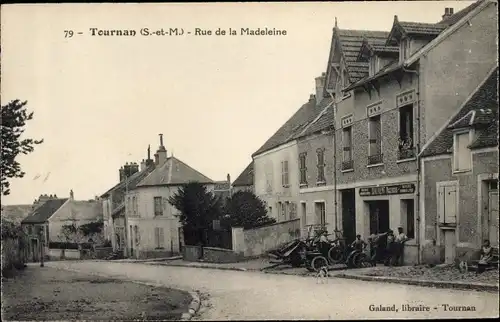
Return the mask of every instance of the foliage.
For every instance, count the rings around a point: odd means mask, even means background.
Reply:
[[[63,242],[73,242],[80,243],[87,242],[91,237],[94,243],[99,241],[98,237],[101,233],[103,228],[103,221],[98,221],[96,222],[92,222],[76,227],[75,223],[64,225],[62,226],[60,234],[58,236],[59,240]]]
[[[49,242],[49,248],[52,249],[78,249],[78,243],[66,242]]]
[[[222,213],[221,201],[208,191],[204,185],[198,182],[189,182],[181,187],[174,195],[169,198],[169,203],[177,209],[181,214],[179,219],[183,227],[185,234],[185,241],[188,245],[193,243],[205,245],[207,243],[206,232],[212,225],[214,220],[220,218]]]
[[[10,221],[4,220],[2,218],[1,225],[1,239],[4,240],[11,238],[12,239],[21,238],[22,240],[26,236],[22,229],[21,225],[17,225]]]
[[[96,222],[92,222],[79,226],[78,229],[83,235],[84,236],[89,236],[93,234],[98,234],[102,232],[104,225],[102,221],[98,221]]]
[[[242,227],[245,229],[249,229],[263,226],[275,223],[277,221],[273,218],[268,216],[265,203],[252,192],[246,191],[239,191],[234,194],[227,200],[225,208],[225,214],[227,214],[224,220],[230,227]]]
[[[25,106],[27,101],[22,102],[18,100],[15,100],[1,107],[1,156],[0,161],[1,167],[0,171],[1,181],[1,191],[2,195],[10,195],[10,183],[8,179],[15,178],[21,178],[26,174],[21,169],[20,163],[16,159],[19,154],[28,154],[34,151],[34,145],[42,144],[43,140],[35,140],[30,138],[20,139],[25,129],[26,121],[33,119],[33,112],[28,113]]]

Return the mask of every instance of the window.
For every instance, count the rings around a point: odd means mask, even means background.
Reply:
[[[401,40],[400,47],[400,61],[403,61],[408,58],[409,50],[409,39],[407,38],[405,38]]]
[[[297,218],[297,213],[296,204],[292,202],[290,202],[289,205],[289,215],[290,219],[294,219]]]
[[[289,180],[288,173],[288,161],[282,161],[281,166],[282,164],[282,183],[283,187],[287,187],[289,184],[288,178]]]
[[[454,141],[454,149],[453,153],[454,163],[454,169],[456,172],[461,171],[466,171],[471,169],[471,152],[468,146],[470,143],[470,132],[464,132],[455,134]]]
[[[443,185],[438,187],[438,204],[439,222],[443,225],[456,224],[457,202],[456,198],[457,190],[455,185]]]
[[[285,216],[286,211],[285,208],[285,203],[279,202],[278,203],[278,208],[280,212],[282,218],[286,217]]]
[[[352,126],[347,126],[349,127],[344,127],[342,133],[343,153],[343,157],[342,170],[348,170],[353,168],[352,149]]]
[[[381,120],[380,115],[376,115],[369,118],[369,150],[368,163],[369,165],[374,164],[378,164],[383,163],[383,156],[381,152]]]
[[[138,210],[137,198],[135,195],[132,199],[133,209],[133,213],[136,214],[137,214]]]
[[[315,205],[316,209],[316,214],[317,224],[322,226],[323,228],[326,224],[326,212],[325,203],[323,202],[316,202]]]
[[[307,153],[302,153],[299,155],[300,173],[300,184],[302,185],[306,185],[307,183],[307,176],[306,159]]]
[[[414,199],[403,199],[402,201],[401,199],[402,207],[402,226],[407,237],[412,239],[415,238],[415,230],[414,203]]]
[[[162,227],[155,227],[155,245],[156,249],[160,249],[164,248],[164,232]]]
[[[154,215],[157,216],[162,216],[163,214],[163,210],[162,197],[154,197]]]
[[[128,226],[130,227],[130,234],[129,238],[131,247],[133,247],[133,227],[132,225]]]
[[[413,122],[413,104],[412,104],[401,107],[399,110],[399,136],[398,149],[399,147],[398,160],[414,158],[416,155],[414,147],[413,138],[414,133]]]
[[[325,165],[324,156],[324,150],[323,148],[317,150],[317,166],[318,170],[317,181],[319,183],[324,183],[325,181],[325,174],[324,169]]]
[[[136,224],[134,227],[135,241],[135,245],[138,246],[139,246],[140,242],[140,237],[138,227]]]
[[[290,213],[290,202],[286,201],[284,204],[284,219],[287,220],[289,219]]]

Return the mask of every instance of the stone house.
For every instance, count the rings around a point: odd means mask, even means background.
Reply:
[[[179,252],[183,242],[183,235],[179,218],[180,213],[167,200],[175,194],[182,185],[193,181],[204,184],[210,192],[214,192],[215,182],[173,156],[167,157],[167,151],[163,145],[162,137],[160,135],[160,145],[155,157],[154,168],[141,180],[133,187],[129,189],[126,196],[125,209],[127,230],[126,243],[130,256],[136,258],[166,257]]]
[[[154,162],[150,157],[150,147],[148,147],[147,159],[141,161],[140,167],[134,163],[127,163],[119,169],[119,182],[100,197],[103,210],[104,233],[105,239],[110,240],[114,251],[122,251],[124,256],[128,256],[129,249],[126,246],[127,236],[125,212],[125,197],[129,189],[132,189],[154,169]]]
[[[325,100],[321,100],[321,104],[316,104],[316,98],[314,94],[311,94],[308,102],[298,109],[298,111],[279,128],[252,156],[253,160],[254,180],[254,191],[257,196],[267,204],[269,215],[277,220],[277,222],[286,221],[297,217],[297,207],[300,200],[299,193],[299,170],[298,147],[295,136],[299,134],[312,122],[325,107]]]
[[[239,191],[249,191],[254,192],[254,179],[253,160],[240,174],[233,182],[231,186],[231,194],[235,193]]]
[[[42,245],[45,246],[44,253],[48,255],[49,253],[49,236],[50,232],[49,227],[49,218],[69,200],[67,199],[58,199],[48,199],[43,202],[43,204],[39,205],[25,218],[21,222],[21,226],[27,237],[27,252],[26,250],[27,261],[36,262],[40,260],[40,252]]]
[[[421,198],[424,199],[421,218],[422,252],[422,260],[426,262],[441,263],[439,262],[452,263],[457,257],[461,259],[468,258],[479,250],[484,239],[489,239],[493,247],[498,247],[498,156],[498,67],[495,67],[488,76],[445,124],[439,132],[423,146],[421,154],[422,181]]]
[[[420,262],[420,225],[424,200],[420,197],[421,179],[419,155],[421,149],[450,117],[497,63],[497,1],[481,0],[454,14],[448,7],[442,20],[435,24],[399,21],[396,15],[392,28],[385,41],[365,39],[359,49],[356,61],[368,63],[368,75],[343,89],[348,98],[338,102],[335,120],[337,210],[344,216],[350,216],[350,224],[365,238],[370,234],[403,227],[411,240],[407,242],[405,250],[405,262],[410,263]]]
[[[227,174],[227,178],[226,180],[216,181],[214,183],[214,195],[219,198],[220,198],[223,204],[225,203],[227,199],[231,196],[231,179],[229,174]]]

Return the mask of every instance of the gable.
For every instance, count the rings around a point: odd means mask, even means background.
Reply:
[[[22,224],[35,223],[44,223],[69,199],[53,199],[47,201],[43,204],[37,208],[27,217],[21,221]]]

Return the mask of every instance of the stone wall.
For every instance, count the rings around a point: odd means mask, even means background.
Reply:
[[[244,257],[236,253],[232,250],[225,249],[213,247],[203,247],[203,254],[202,258],[204,262],[219,263],[233,263],[237,262]]]
[[[241,228],[233,228],[233,251],[240,256],[249,257],[259,256],[264,254],[268,251],[277,247],[282,244],[293,240],[300,237],[300,218],[274,224],[252,229],[244,230]]]

